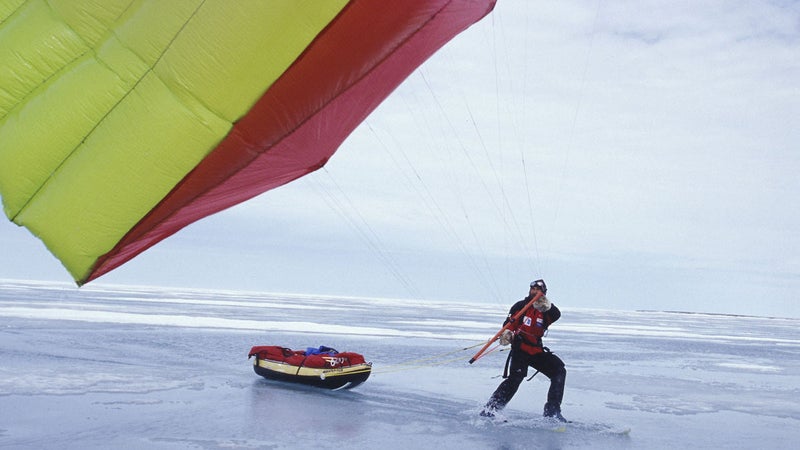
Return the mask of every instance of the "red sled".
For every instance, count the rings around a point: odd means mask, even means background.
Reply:
[[[254,365],[254,371],[263,378],[304,384],[329,389],[350,389],[366,381],[371,372],[371,362],[366,362],[363,356],[357,353],[349,352],[339,352],[329,347],[309,348],[305,350],[293,350],[279,346],[253,346],[250,351],[248,358],[255,356]]]

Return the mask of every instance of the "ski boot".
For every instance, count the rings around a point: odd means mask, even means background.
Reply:
[[[562,416],[559,405],[548,403],[544,404],[544,409],[543,416],[545,417],[554,419],[560,422],[567,423],[571,422]]]
[[[480,416],[490,418],[495,418],[496,414],[502,407],[498,408],[498,404],[494,398],[490,398],[490,399],[483,408],[479,414]]]

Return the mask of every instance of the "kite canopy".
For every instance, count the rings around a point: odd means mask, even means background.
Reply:
[[[446,42],[491,11],[494,0],[408,0],[400,1],[284,0],[233,2],[222,0],[105,0],[97,3],[66,0],[0,0],[0,192],[7,217],[39,237],[80,285],[109,272],[189,224],[300,177],[323,166],[347,136],[408,75]]]

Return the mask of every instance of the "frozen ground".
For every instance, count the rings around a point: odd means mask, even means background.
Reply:
[[[78,289],[63,285],[0,281],[0,448],[94,449],[99,448],[415,448],[502,449],[527,448],[794,448],[800,436],[800,320],[655,312],[576,311],[560,303],[564,316],[551,329],[545,343],[566,361],[568,370],[564,415],[576,422],[560,433],[539,417],[548,385],[542,375],[524,383],[506,411],[508,423],[480,421],[476,412],[497,385],[506,353],[494,353],[469,366],[467,362],[477,348],[465,350],[494,334],[513,298],[504,306],[277,295],[95,286]],[[246,353],[252,345],[282,345],[295,348],[323,345],[364,354],[374,365],[372,378],[353,391],[325,391],[266,381],[255,374]],[[615,431],[630,427],[630,435],[621,436],[598,429],[603,424]],[[435,354],[439,365],[414,360]]]

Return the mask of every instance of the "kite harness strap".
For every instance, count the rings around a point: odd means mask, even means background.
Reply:
[[[503,377],[504,379],[508,378],[508,371],[511,359],[512,353],[513,352],[509,352],[509,353],[506,360],[504,368]],[[534,374],[529,377],[526,381],[529,381],[533,379],[540,371],[536,370]],[[542,347],[545,353],[551,353],[550,349],[548,347],[544,346]]]

